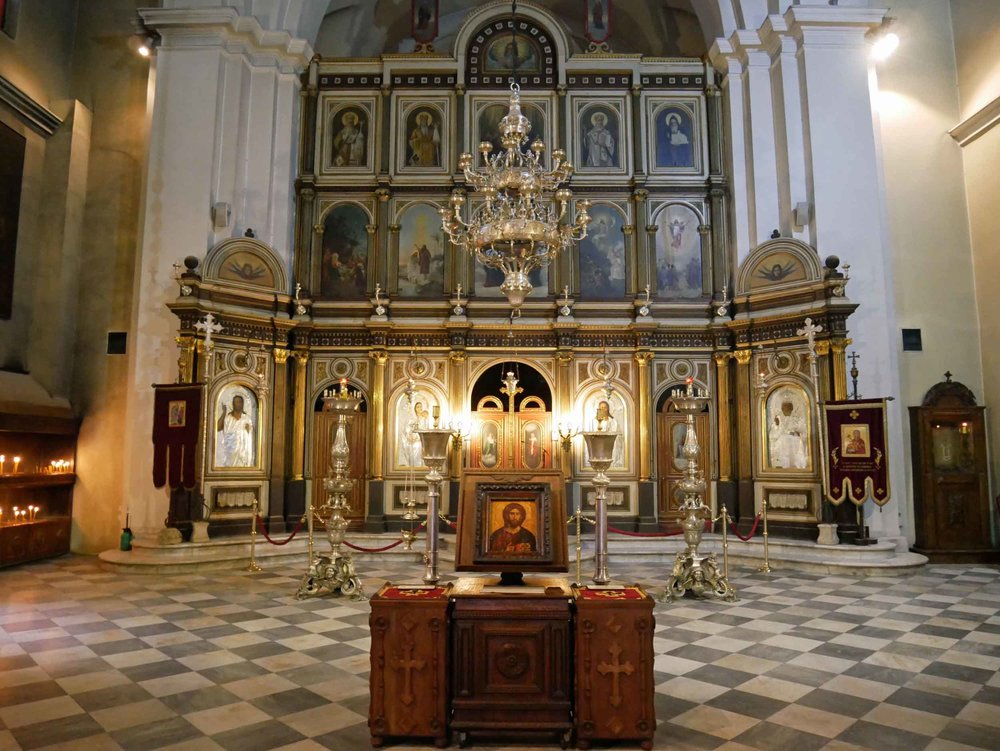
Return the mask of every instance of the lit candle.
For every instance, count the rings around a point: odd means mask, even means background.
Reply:
[[[20,462],[21,462],[21,457],[19,456],[15,456],[13,457],[14,467],[14,474],[17,474]]]
[[[343,377],[340,381],[340,390],[341,394],[346,395],[347,393],[347,379]]]
[[[13,509],[14,517],[14,521],[15,525],[18,521],[18,518],[20,514],[19,507],[14,505]]]
[[[1,454],[0,455],[0,474],[1,476],[4,472],[4,466],[6,459],[5,455]]]
[[[0,526],[2,526],[3,522],[3,511],[1,507],[0,509]]]

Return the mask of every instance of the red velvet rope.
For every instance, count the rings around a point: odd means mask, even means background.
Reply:
[[[683,529],[671,532],[633,532],[620,529],[609,524],[608,531],[632,537],[638,537],[661,538],[682,535]],[[705,527],[705,531],[711,531],[712,524],[710,520],[706,520]]]
[[[352,549],[360,552],[373,553],[385,552],[394,548],[405,542],[401,539],[382,547],[378,548],[367,548],[353,544],[345,540],[343,544]],[[424,528],[426,525],[426,521],[424,521],[414,529],[414,532]]]
[[[449,528],[453,529],[457,529],[457,523],[451,521],[446,519],[442,519],[442,520]]]
[[[742,541],[747,542],[754,537],[762,515],[758,514],[755,517],[754,522],[750,531],[747,536],[744,536],[739,533],[736,526],[733,522],[730,522],[730,526],[732,533]]]
[[[276,542],[270,538],[260,516],[256,516],[256,521],[258,529],[267,541],[269,543],[273,545],[280,546],[288,544],[298,533],[301,529],[306,518],[301,518],[289,537],[283,541],[279,542]]]

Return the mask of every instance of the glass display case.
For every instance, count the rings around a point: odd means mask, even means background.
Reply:
[[[921,406],[910,408],[914,489],[915,528],[916,540],[913,550],[938,561],[978,561],[993,560],[997,554],[993,547],[988,486],[988,468],[985,433],[984,407],[977,406],[972,392],[962,384],[952,381],[949,372],[944,380],[928,390]]]
[[[9,413],[0,412],[0,567],[60,555],[69,552],[72,512],[72,497],[75,480],[75,454],[79,420],[69,415],[61,416]]]

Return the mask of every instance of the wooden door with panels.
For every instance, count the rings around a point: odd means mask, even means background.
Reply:
[[[551,434],[552,416],[539,396],[525,396],[517,406],[516,411],[508,411],[499,397],[485,396],[477,403],[475,414],[477,427],[471,439],[471,451],[470,468],[491,470],[497,472],[532,472],[552,468]]]
[[[686,431],[686,415],[679,413],[668,398],[657,415],[657,475],[659,479],[658,496],[658,520],[662,526],[677,527],[682,515],[679,510],[684,495],[678,486],[685,475],[687,460],[682,452]],[[706,477],[710,476],[709,466],[710,424],[707,407],[705,411],[695,416],[695,429],[699,445],[698,468]],[[709,504],[707,484],[705,502]]]
[[[366,403],[363,399],[348,428],[348,441],[350,448],[350,465],[348,475],[354,482],[350,498],[350,507],[344,516],[353,524],[359,524],[364,520],[366,503],[367,431],[367,420]],[[318,508],[326,502],[325,478],[332,476],[331,451],[334,439],[337,419],[335,413],[325,410],[321,397],[316,403],[313,426],[312,495],[313,508]]]

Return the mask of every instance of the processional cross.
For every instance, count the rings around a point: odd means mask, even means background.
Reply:
[[[423,659],[414,658],[415,642],[411,640],[405,643],[405,647],[407,656],[404,658],[397,657],[391,661],[391,665],[394,669],[403,671],[403,692],[400,698],[404,705],[408,706],[413,703],[415,697],[413,691],[413,674],[414,670],[419,671],[425,667],[426,663]]]
[[[517,386],[518,380],[513,371],[508,371],[502,382],[505,385],[500,389],[500,393],[508,395],[509,401],[509,411],[513,414],[516,395],[523,392],[523,388]]]
[[[823,326],[813,324],[811,318],[806,318],[804,327],[796,331],[797,336],[806,336],[811,359],[815,359],[816,355],[815,348],[815,335],[819,333],[823,330]]]
[[[213,346],[212,337],[212,333],[220,333],[224,327],[220,324],[215,322],[216,320],[213,314],[210,312],[205,315],[204,319],[195,323],[194,328],[204,334],[204,346],[206,350],[211,350]]]
[[[614,707],[621,706],[622,700],[620,681],[622,675],[631,676],[635,668],[629,660],[623,663],[619,660],[623,650],[619,643],[615,640],[608,649],[611,655],[611,662],[598,662],[597,671],[602,675],[611,675],[612,687],[609,703]]]

